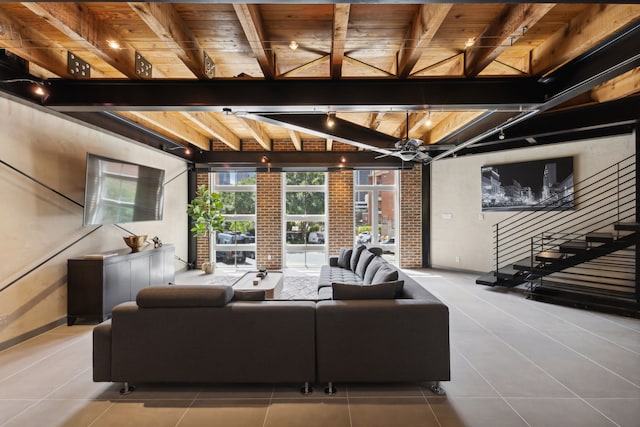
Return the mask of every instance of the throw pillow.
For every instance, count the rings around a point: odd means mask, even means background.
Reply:
[[[369,264],[366,268],[363,278],[363,284],[371,284],[374,276],[377,271],[387,263],[377,255]]]
[[[376,284],[386,282],[398,280],[398,271],[392,267],[387,265],[378,269],[378,270],[373,277],[371,281],[372,284]]]
[[[333,299],[336,300],[360,300],[383,299],[395,299],[402,291],[404,281],[395,281],[371,285],[361,285],[337,283],[332,283]]]
[[[361,254],[358,261],[355,272],[357,276],[363,279],[365,271],[370,262],[375,258],[374,254],[365,249]]]
[[[264,301],[265,299],[266,291],[258,289],[256,290],[243,290],[237,289],[239,290],[234,290],[234,300],[241,301]]]
[[[341,248],[338,258],[338,259],[337,263],[339,267],[344,268],[350,269],[350,262],[352,254],[352,249],[346,248]]]
[[[351,257],[350,262],[350,269],[355,272],[359,258],[361,253],[366,247],[363,245],[358,245],[353,248]]]

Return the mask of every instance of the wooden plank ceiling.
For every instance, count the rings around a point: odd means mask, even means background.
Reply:
[[[41,78],[83,78],[67,70],[69,52],[89,64],[91,79],[141,79],[135,61],[138,54],[152,65],[152,79],[365,79],[369,78],[406,79],[461,77],[476,79],[492,76],[516,78],[542,76],[570,61],[627,25],[640,19],[640,6],[631,4],[488,4],[484,3],[450,4],[392,4],[383,2],[368,4],[297,3],[277,4],[208,3],[44,2],[0,3],[0,47],[28,61],[30,73]],[[306,133],[236,115],[203,111],[118,111],[120,115],[182,144],[206,150],[272,150],[276,141],[280,149],[301,150],[306,142],[316,144],[327,150],[357,149]],[[407,131],[404,111],[337,111],[337,117],[398,138],[408,135],[434,145],[482,114],[483,110],[443,111],[427,109],[410,112]],[[637,68],[593,89],[581,102],[603,102],[639,93],[640,73]]]

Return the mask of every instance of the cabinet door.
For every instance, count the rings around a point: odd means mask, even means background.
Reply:
[[[150,257],[150,272],[150,285],[157,285],[168,284],[164,280],[164,250],[156,249]]]
[[[131,283],[130,262],[124,261],[105,265],[104,270],[103,298],[104,304],[103,309],[104,314],[109,314],[114,306],[123,302],[130,300]]]
[[[131,260],[131,287],[130,300],[135,300],[138,292],[144,288],[149,287],[150,281],[150,257],[142,257]]]

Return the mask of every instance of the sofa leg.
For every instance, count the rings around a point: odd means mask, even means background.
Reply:
[[[328,382],[328,384],[324,391],[326,394],[331,395],[335,394],[337,391],[332,382]]]
[[[135,386],[134,385],[130,385],[127,381],[123,383],[123,387],[120,391],[121,394],[125,395],[130,393],[134,391],[135,390]]]
[[[444,389],[441,386],[439,381],[435,381],[430,384],[429,388],[434,394],[441,395],[446,395],[446,393]]]
[[[305,382],[302,388],[301,389],[301,393],[305,395],[307,395],[311,394],[313,390],[311,386],[310,387],[309,382]]]

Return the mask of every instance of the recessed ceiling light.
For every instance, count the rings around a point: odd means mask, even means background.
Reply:
[[[291,40],[290,44],[289,42],[289,47],[291,50],[295,50],[299,47],[298,43],[294,40]]]
[[[470,37],[465,43],[465,47],[468,47],[466,48],[473,46],[475,44],[476,40],[474,37]]]
[[[110,48],[115,49],[119,49],[120,47],[119,43],[116,41],[112,40],[108,40],[107,43]]]

